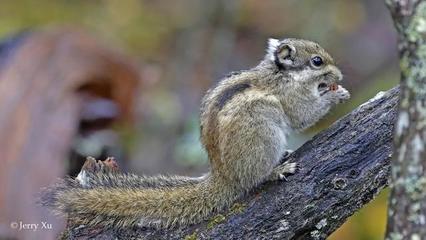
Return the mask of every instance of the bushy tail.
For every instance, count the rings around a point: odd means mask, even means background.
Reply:
[[[68,214],[68,220],[75,224],[83,224],[91,226],[100,226],[120,228],[134,226],[143,226],[166,227],[189,224],[198,222],[208,217],[213,212],[221,209],[232,203],[239,195],[236,190],[222,186],[208,178],[203,181],[196,184],[191,184],[183,186],[156,188],[114,187],[105,187],[85,188],[77,181],[71,178],[67,178],[49,188],[44,190],[41,196],[41,201],[42,205],[46,206],[61,214]],[[108,181],[114,181],[113,177]]]

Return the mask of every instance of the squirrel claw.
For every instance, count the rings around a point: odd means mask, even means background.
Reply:
[[[277,166],[273,171],[269,178],[269,180],[273,181],[280,180],[288,181],[286,174],[294,174],[297,170],[297,163],[291,162],[286,162],[282,164]]]
[[[279,180],[282,180],[287,182],[288,181],[287,177],[283,174],[279,174]]]

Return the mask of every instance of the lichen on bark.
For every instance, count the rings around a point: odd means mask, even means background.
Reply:
[[[389,200],[388,223],[386,239],[426,239],[426,121],[426,0],[388,0],[387,3],[391,12],[399,37],[399,49],[401,73],[401,92],[398,117],[394,139],[395,147],[395,153],[392,162],[392,169],[391,192]]]

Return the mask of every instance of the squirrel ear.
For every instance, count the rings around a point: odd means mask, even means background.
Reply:
[[[274,57],[275,53],[279,46],[279,44],[280,44],[278,39],[270,38],[268,39],[267,54],[267,58],[268,58],[272,61],[274,61]]]
[[[287,43],[283,43],[278,46],[278,47],[274,53],[273,58],[274,63],[279,67],[277,68],[282,68],[286,69],[288,67],[293,66],[296,55],[296,48],[292,45]]]
[[[268,52],[274,52],[276,49],[277,51],[277,49],[279,45],[279,41],[278,39],[270,38],[268,40]]]
[[[267,58],[270,60],[274,62],[281,67],[290,66],[293,64],[296,53],[296,49],[292,44],[288,43],[282,43],[280,40],[272,38],[268,38]]]
[[[287,44],[283,44],[279,45],[276,51],[276,57],[278,57],[279,62],[285,65],[292,65],[293,62],[295,57],[296,52],[296,48],[293,45],[289,44],[285,43]]]

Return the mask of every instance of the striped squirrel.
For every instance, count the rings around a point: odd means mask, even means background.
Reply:
[[[210,163],[210,172],[199,178],[175,176],[141,177],[112,170],[111,164],[106,167],[92,159],[87,161],[89,165],[98,166],[94,173],[83,169],[76,179],[67,178],[44,190],[40,202],[58,213],[67,214],[69,221],[79,224],[118,228],[137,226],[145,226],[163,228],[196,223],[208,218],[213,213],[225,209],[247,192],[265,181],[285,179],[285,175],[295,173],[297,163],[281,162],[283,155],[287,154],[286,145],[288,134],[292,131],[301,131],[313,125],[329,111],[331,107],[349,98],[349,92],[337,83],[342,80],[342,75],[329,54],[315,42],[290,38],[281,40],[269,39],[266,56],[258,65],[251,69],[230,74],[208,91],[202,101],[200,115],[201,141],[207,152]]]

